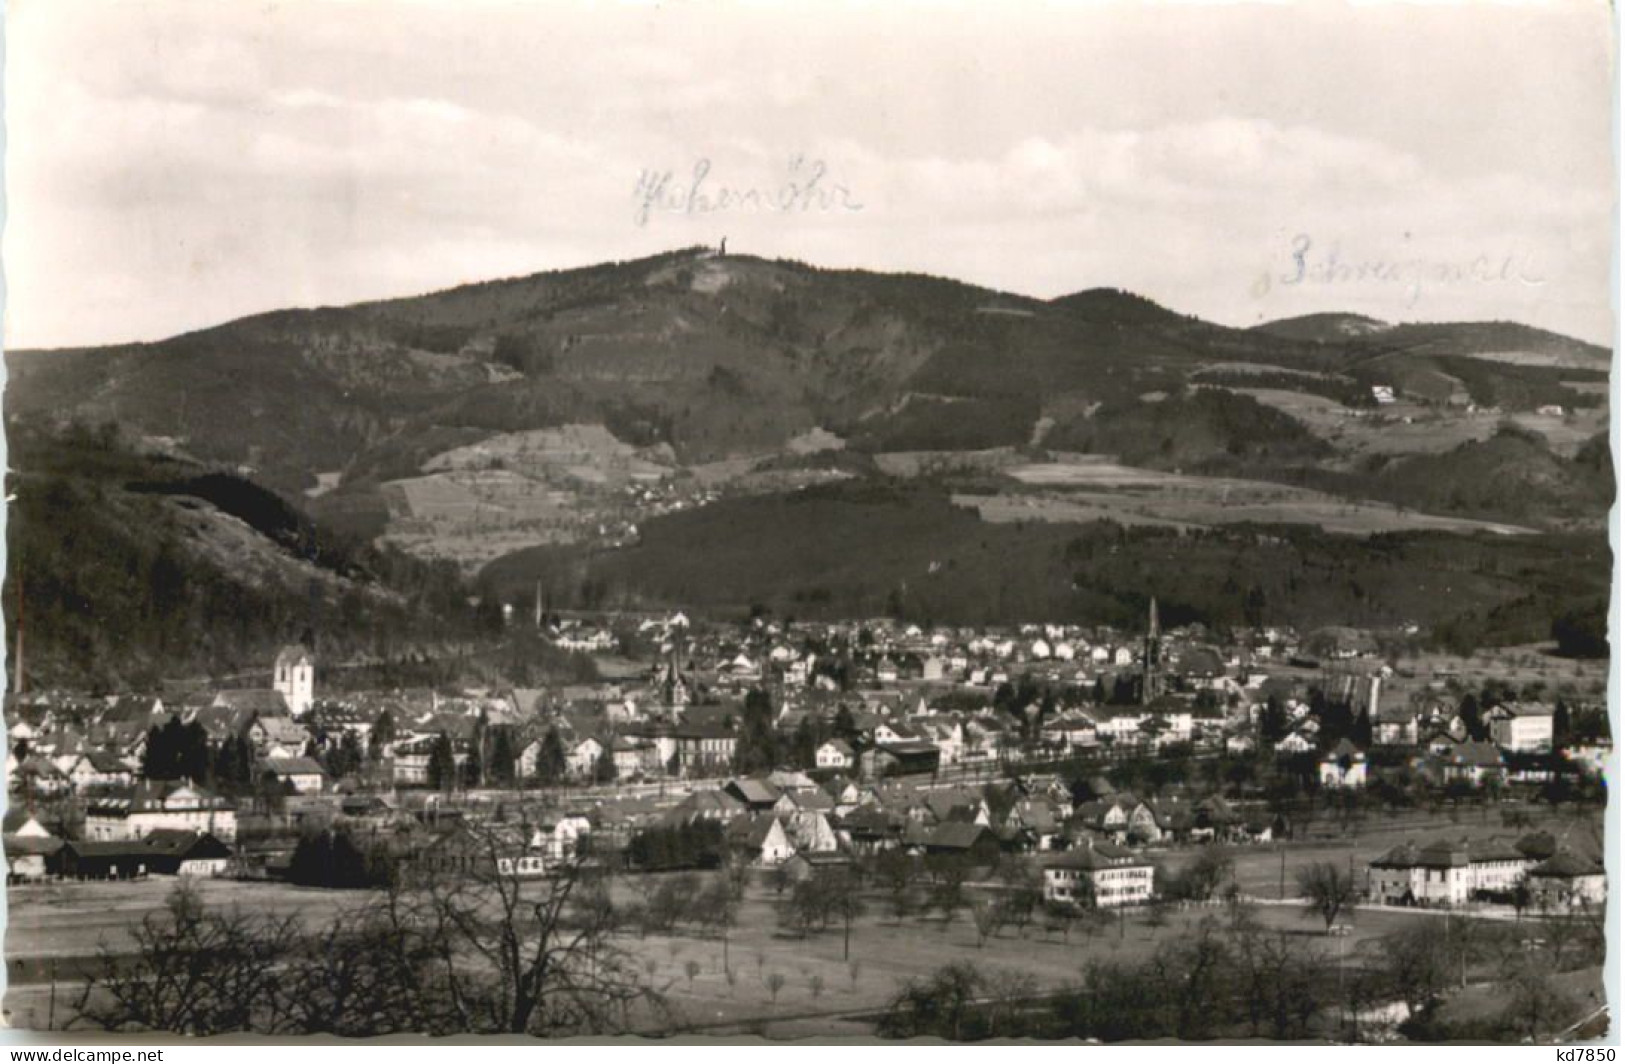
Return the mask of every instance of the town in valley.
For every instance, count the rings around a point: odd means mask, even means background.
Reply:
[[[553,613],[539,597],[503,611],[499,640],[569,658],[588,679],[538,686],[334,687],[320,644],[292,643],[242,686],[170,683],[137,693],[18,688],[8,699],[8,1021],[30,1027],[133,1023],[157,1001],[131,991],[144,952],[163,946],[160,913],[241,913],[211,933],[277,936],[293,918],[312,931],[413,891],[484,889],[499,901],[591,890],[604,910],[593,929],[625,978],[593,1005],[546,1014],[555,1031],[599,1026],[638,1034],[942,1034],[946,1001],[961,1037],[1092,1032],[1228,1035],[1384,1041],[1493,1023],[1601,1025],[1603,766],[1611,750],[1599,662],[1553,658],[1545,648],[1456,658],[1419,653],[1404,632],[1162,624],[1154,597],[1139,631],[1071,624],[953,627],[895,620],[801,621],[762,609],[728,619],[674,612]],[[1257,964],[1257,1001],[1214,983],[1203,1020],[1179,1020],[1177,994],[1156,1014],[1140,965],[1185,962],[1193,949]],[[185,1024],[292,1024],[272,988],[234,1012],[199,1012]],[[1135,1013],[1096,984],[1113,978],[1135,988]],[[1523,974],[1510,1013],[1499,981],[1508,969]],[[337,999],[324,1029],[347,1031]],[[1418,950],[1437,958],[1436,970],[1416,971]]]

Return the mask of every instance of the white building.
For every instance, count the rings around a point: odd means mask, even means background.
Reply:
[[[1345,737],[1318,762],[1321,787],[1328,789],[1358,789],[1367,785],[1367,757]]]
[[[849,769],[855,764],[856,758],[852,746],[843,739],[832,739],[819,746],[815,754],[816,766],[821,769]]]
[[[1604,904],[1607,896],[1606,875],[1602,866],[1561,851],[1531,870],[1529,874],[1530,886],[1537,902],[1555,906],[1574,906]]]
[[[86,839],[92,841],[122,841],[142,838],[155,830],[176,829],[206,832],[227,843],[234,841],[236,833],[236,812],[233,803],[192,786],[159,784],[140,786],[131,797],[92,802],[87,806],[84,831]]]
[[[1478,892],[1504,893],[1513,889],[1535,863],[1510,845],[1494,842],[1453,843],[1444,840],[1420,848],[1413,842],[1401,845],[1370,864],[1368,874],[1368,894],[1371,900],[1383,904],[1429,906],[1460,906],[1473,899]]]
[[[292,715],[297,718],[309,713],[314,701],[314,657],[308,649],[299,645],[284,647],[275,660],[273,680],[273,689],[281,693]]]
[[[1151,862],[1129,850],[1106,843],[1093,843],[1055,855],[1044,863],[1044,895],[1046,900],[1102,908],[1138,904],[1149,901],[1153,894],[1154,870]]]
[[[1553,707],[1542,703],[1526,702],[1511,702],[1497,705],[1487,714],[1493,739],[1502,749],[1515,752],[1546,753],[1551,751],[1553,744]]]

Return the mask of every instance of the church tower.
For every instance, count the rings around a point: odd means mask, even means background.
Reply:
[[[1163,666],[1163,650],[1157,602],[1153,596],[1150,601],[1147,632],[1144,643],[1141,691],[1141,702],[1146,705],[1162,695],[1164,687]]]
[[[683,709],[693,701],[693,691],[683,665],[683,651],[681,637],[674,638],[663,669],[660,684],[662,702],[672,713],[674,717],[680,718]]]

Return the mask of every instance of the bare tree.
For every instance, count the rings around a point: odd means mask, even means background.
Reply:
[[[1320,916],[1329,932],[1342,910],[1356,899],[1357,891],[1353,877],[1343,868],[1334,862],[1322,861],[1299,869],[1297,875],[1298,887],[1306,908],[1306,915]]]
[[[1404,1002],[1410,1015],[1428,1017],[1442,1000],[1451,982],[1451,965],[1446,940],[1448,932],[1440,922],[1430,920],[1418,922],[1383,938],[1384,968],[1390,992]]]
[[[786,977],[778,971],[773,971],[766,977],[765,984],[769,992],[772,1002],[776,1005],[777,998],[786,983]]]
[[[994,900],[985,900],[975,904],[971,909],[977,934],[979,948],[983,946],[989,937],[996,937],[1005,923],[1005,914],[1003,906]]]
[[[736,892],[734,882],[726,872],[714,881],[712,887],[704,892],[696,903],[697,912],[702,923],[719,935],[723,949],[723,966],[726,971],[731,968],[729,953],[729,933],[737,923],[743,888]]]
[[[320,1032],[357,1037],[432,1030],[438,1026],[434,1017],[447,1014],[436,973],[443,969],[444,941],[432,932],[435,926],[412,897],[393,887],[354,910],[342,912],[317,934],[304,937],[285,962],[280,982],[291,1029],[303,1032]]]
[[[578,855],[556,865],[544,880],[525,880],[504,872],[515,838],[493,826],[464,828],[468,859],[459,874],[430,877],[425,888],[436,921],[447,937],[443,974],[458,1031],[518,1033],[557,1036],[625,1031],[631,1005],[641,1002],[661,1011],[665,1006],[659,994],[638,980],[631,957],[615,943],[616,909],[609,899],[606,875]]]
[[[274,965],[289,949],[299,930],[294,919],[257,918],[238,910],[211,912],[191,886],[181,884],[170,894],[162,911],[148,914],[133,932],[134,949],[115,952],[105,944],[99,949],[98,966],[87,981],[76,1004],[74,1020],[112,1031],[162,1031],[196,1036],[248,1030],[275,1033],[286,1029]]]

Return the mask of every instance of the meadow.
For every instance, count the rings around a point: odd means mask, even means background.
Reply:
[[[840,926],[804,938],[782,928],[776,911],[782,897],[761,874],[748,888],[726,945],[714,932],[620,933],[616,943],[633,957],[635,970],[666,997],[675,1030],[707,1035],[760,1034],[775,1037],[865,1035],[872,1015],[885,1007],[902,985],[954,961],[969,961],[986,974],[1030,975],[1039,991],[1067,988],[1090,961],[1139,961],[1188,933],[1204,919],[1226,920],[1223,905],[1176,907],[1156,917],[1144,910],[1124,910],[1092,929],[1082,924],[1063,936],[1036,920],[1024,929],[1006,928],[982,942],[968,911],[947,922],[938,913],[897,919],[879,892],[866,891],[866,912],[853,923],[848,956]],[[1340,917],[1351,934],[1328,938],[1321,922],[1294,899],[1297,869],[1318,861],[1349,862],[1363,879],[1364,863],[1405,839],[1512,836],[1494,811],[1464,810],[1458,817],[1445,812],[1371,815],[1347,832],[1326,818],[1308,827],[1306,839],[1281,844],[1233,848],[1234,878],[1243,893],[1257,900],[1256,918],[1265,928],[1310,941],[1336,963],[1377,964],[1382,937],[1421,921],[1440,919],[1440,913],[1362,906]],[[127,949],[129,928],[162,906],[175,881],[156,878],[123,883],[59,883],[11,888],[6,946],[8,983],[4,1016],[11,1026],[42,1027],[52,1015],[63,1023],[86,963],[101,945]],[[364,895],[270,883],[209,880],[197,884],[207,904],[269,915],[299,914],[309,926],[320,924],[364,901]],[[1597,819],[1535,810],[1531,822],[1568,838],[1583,849]],[[1196,856],[1198,847],[1152,850],[1155,859],[1175,871]],[[993,882],[971,883],[972,900],[999,889]],[[617,897],[633,898],[630,879],[617,880]],[[1507,921],[1509,913],[1492,911],[1477,917]],[[1494,976],[1488,967],[1473,978]]]

